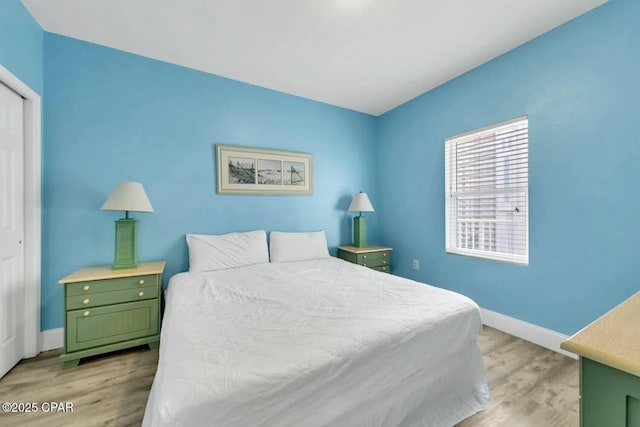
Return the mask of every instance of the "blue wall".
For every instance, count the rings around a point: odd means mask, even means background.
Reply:
[[[640,229],[635,225],[640,211],[640,144],[637,125],[640,114],[640,2],[633,0],[614,0],[384,115],[377,122],[379,193],[384,196],[378,204],[381,242],[395,247],[396,273],[466,294],[488,309],[570,335],[640,289],[638,274]],[[530,265],[522,266],[446,254],[444,212],[444,141],[445,137],[527,114],[530,120]],[[421,270],[411,270],[411,259],[420,259]]]
[[[18,0],[5,0],[0,11],[0,63],[44,96],[44,126],[42,330],[62,326],[62,290],[56,280],[80,267],[112,262],[113,222],[120,215],[98,210],[114,186],[121,180],[142,180],[156,210],[155,214],[134,214],[139,220],[139,256],[141,260],[167,259],[167,277],[188,267],[184,233],[219,233],[247,229],[288,230],[326,229],[331,247],[350,241],[350,216],[345,212],[353,192],[367,190],[377,210],[370,215],[370,240],[395,246],[395,273],[468,294],[484,307],[564,333],[574,332],[640,288],[635,273],[640,232],[634,225],[639,210],[640,148],[633,123],[639,118],[640,32],[635,22],[640,14],[640,4],[632,0],[615,0],[378,118],[341,109],[106,48],[42,32]],[[445,137],[525,114],[530,118],[530,265],[526,267],[444,254],[444,190],[443,149]],[[314,155],[315,192],[313,196],[220,196],[215,194],[214,145],[220,143],[306,151]],[[421,270],[411,270],[411,259],[421,260]]]
[[[99,209],[119,180],[142,181],[155,210],[153,214],[131,213],[138,220],[139,260],[166,259],[165,279],[189,267],[184,237],[186,233],[219,233],[256,229],[291,231],[326,230],[330,247],[350,242],[351,224],[347,208],[354,193],[360,190],[369,192],[374,204],[379,203],[374,184],[375,117],[280,93],[88,43],[45,33],[45,144],[43,238],[42,330],[61,327],[63,323],[63,291],[57,280],[77,269],[87,266],[108,264],[113,261],[114,221],[122,214]],[[310,196],[252,196],[216,195],[214,145],[220,143],[299,151],[312,153],[314,164],[314,194]],[[376,241],[376,214],[370,215],[371,240]]]
[[[19,0],[3,0],[0,9],[0,65],[5,67],[37,93],[42,95],[43,91],[43,32],[38,24],[32,17]]]

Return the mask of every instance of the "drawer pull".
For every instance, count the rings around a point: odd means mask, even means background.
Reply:
[[[144,279],[141,279],[137,282],[141,285],[143,285],[145,283]]]
[[[386,260],[383,260],[383,264],[386,264]]]
[[[387,253],[383,253],[383,257],[387,257]]]
[[[84,315],[85,317],[90,315],[90,311],[84,311],[83,313],[83,317]]]
[[[139,297],[143,297],[144,296],[144,292],[139,292],[138,295]]]
[[[365,267],[367,267],[367,264],[365,263],[362,265]]]
[[[90,290],[90,286],[89,285],[85,285],[83,288],[84,291],[86,291]]]
[[[363,259],[367,259],[367,255],[365,255],[364,254]]]
[[[87,298],[83,300],[83,304],[89,304],[90,300],[91,299]]]

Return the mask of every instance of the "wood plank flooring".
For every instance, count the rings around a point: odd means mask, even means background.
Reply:
[[[0,402],[37,402],[73,402],[73,413],[48,413],[8,414],[0,412],[0,426],[66,426],[140,426],[157,363],[158,350],[149,350],[146,346],[82,360],[77,368],[63,369],[57,357],[61,350],[45,352],[35,358],[22,361],[0,381]],[[485,373],[491,392],[491,403],[488,409],[460,423],[457,427],[578,427],[578,365],[576,361],[485,326],[480,339],[480,345],[484,355]]]
[[[579,427],[579,382],[578,361],[485,326],[480,339],[480,346],[483,353],[485,377],[489,385],[491,396],[491,403],[487,410],[479,413],[458,424],[457,427],[494,427],[498,426],[519,427]]]
[[[142,420],[147,399],[158,361],[158,350],[149,350],[147,346],[84,359],[77,368],[63,369],[58,357],[62,350],[55,350],[42,353],[36,358],[24,360],[11,370],[0,382],[0,402],[73,402],[73,413],[43,413],[40,409],[37,413],[15,414],[0,413],[0,426],[48,426],[139,426]]]

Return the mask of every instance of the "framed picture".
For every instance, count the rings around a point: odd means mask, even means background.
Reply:
[[[216,145],[217,185],[217,194],[278,194],[307,195],[312,194],[312,155],[305,153],[225,145]]]

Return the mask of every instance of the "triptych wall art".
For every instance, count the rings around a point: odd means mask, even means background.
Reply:
[[[217,177],[217,193],[222,194],[312,194],[312,154],[226,145],[216,145]]]

